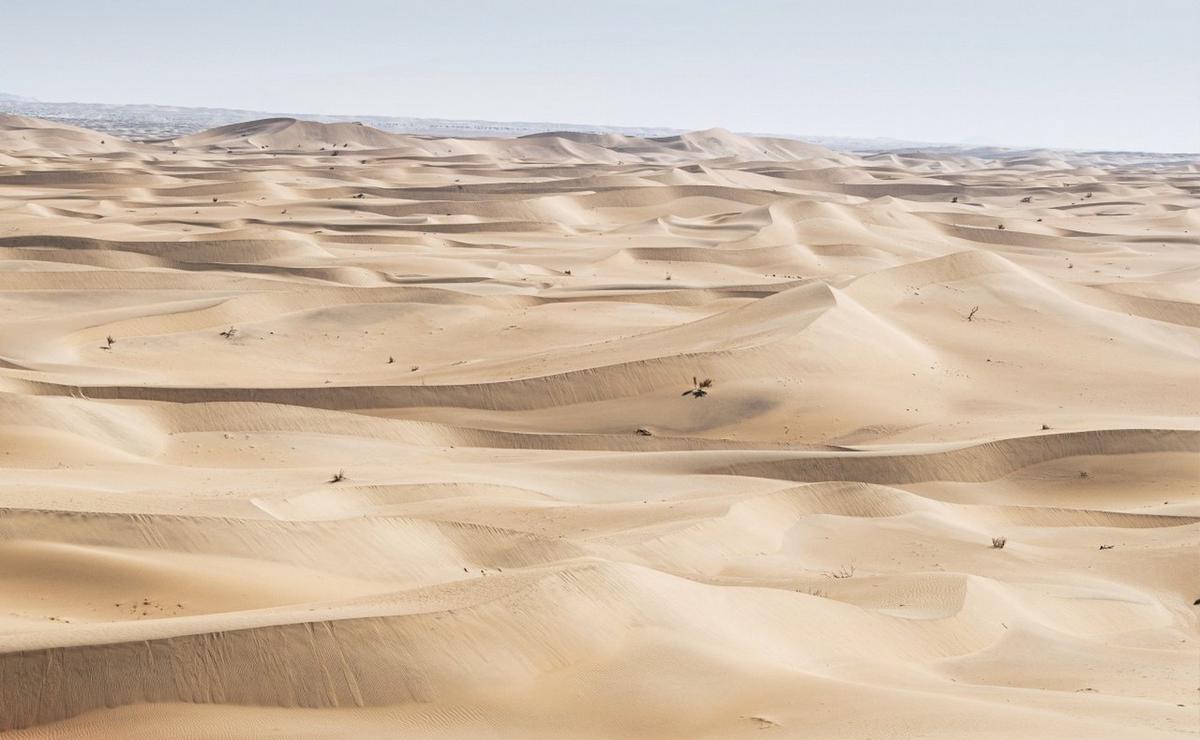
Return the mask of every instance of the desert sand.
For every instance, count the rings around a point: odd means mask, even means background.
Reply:
[[[9,115],[0,124],[0,726],[16,737],[982,737],[1172,738],[1200,729],[1200,558],[1200,165],[1197,160],[1047,152],[842,154],[804,143],[710,130],[662,139],[576,134],[469,140],[404,136],[360,126],[267,119],[149,144]]]

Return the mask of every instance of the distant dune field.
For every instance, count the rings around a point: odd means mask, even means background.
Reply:
[[[891,737],[1186,738],[1200,730],[1200,168],[1198,161],[1044,152],[847,154],[788,139],[751,138],[716,129],[651,140],[618,134],[551,133],[508,139],[447,139],[389,133],[358,124],[265,119],[147,144],[31,118],[0,117],[0,722],[12,737]]]

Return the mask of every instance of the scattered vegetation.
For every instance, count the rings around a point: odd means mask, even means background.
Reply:
[[[1000,536],[1002,537],[994,537],[991,539],[992,547],[995,549],[1002,549],[1006,546],[1007,541],[1006,537]]]
[[[115,343],[115,339],[110,335],[106,335],[106,344],[101,346],[100,348],[105,350],[109,350]]]
[[[951,200],[951,203],[955,203],[955,204],[959,202],[958,196],[954,196]]]
[[[1107,545],[1101,544],[1098,549],[1102,551],[1112,549],[1116,546],[1114,545]]]
[[[996,227],[1000,230],[1004,230],[1005,229],[1005,225],[1004,224],[1000,224]]]
[[[653,436],[651,432],[644,428],[638,428],[635,433],[640,436]]]
[[[840,567],[835,571],[825,573],[826,577],[837,579],[847,579],[853,577],[855,570],[855,565],[845,565]]]
[[[761,730],[780,726],[779,722],[760,716],[749,716],[745,719],[757,723],[757,729]]]
[[[967,322],[972,322],[975,315],[980,308],[977,304],[971,309],[966,318]]]
[[[1030,196],[1026,196],[1019,201],[1022,203],[1031,203],[1032,197]]]
[[[708,389],[712,387],[713,381],[707,378],[700,382],[694,375],[693,380],[693,387],[680,395],[685,396],[691,395],[696,398],[701,398],[708,395]]]
[[[238,330],[234,327],[230,326],[227,330],[220,332],[220,336],[221,336],[227,339],[232,339],[238,334]]]
[[[1049,430],[1051,429],[1050,425],[1043,423],[1041,426],[1041,430],[1046,431],[1044,430]]]
[[[389,356],[387,362],[387,364],[393,364],[396,362],[395,361],[393,356]]]
[[[1079,478],[1082,479],[1086,479],[1090,477],[1088,472],[1086,471],[1080,471],[1079,474]]]
[[[331,483],[336,483],[344,481],[346,478],[344,470],[339,470],[333,475],[329,481]]]

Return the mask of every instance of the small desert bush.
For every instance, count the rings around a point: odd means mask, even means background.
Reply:
[[[686,396],[690,395],[696,398],[701,398],[708,395],[708,390],[712,387],[713,383],[712,379],[707,378],[701,381],[695,375],[693,378],[693,388],[685,391],[680,395]]]
[[[828,572],[825,575],[830,578],[837,579],[847,579],[853,577],[855,570],[855,565],[844,565],[834,571]]]

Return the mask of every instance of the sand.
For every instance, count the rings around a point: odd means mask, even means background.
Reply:
[[[660,140],[569,133],[486,140],[435,139],[277,118],[149,144],[9,115],[0,119],[0,720],[13,737],[885,737],[1183,738],[1200,730],[1200,386],[1200,165],[1194,160],[1044,152],[844,154],[793,141],[702,131]]]

